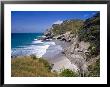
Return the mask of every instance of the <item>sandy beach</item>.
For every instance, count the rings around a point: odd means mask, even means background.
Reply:
[[[70,69],[76,71],[78,70],[76,69],[78,69],[76,65],[72,64],[71,64],[70,60],[61,52],[65,49],[64,48],[68,47],[71,43],[63,41],[56,40],[52,40],[54,41],[56,45],[60,45],[62,49],[61,49],[57,51],[58,53],[52,53],[50,52],[49,54],[48,50],[52,48],[51,47],[47,49],[47,51],[45,55],[43,55],[43,59],[44,57],[47,61],[48,60],[49,63],[54,64],[52,70],[52,71],[56,70],[55,71],[59,72],[63,69]],[[58,52],[58,51],[59,51],[60,52]]]

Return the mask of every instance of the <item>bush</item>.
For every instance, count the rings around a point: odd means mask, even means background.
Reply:
[[[32,55],[30,55],[32,59],[36,59],[36,57],[33,53]]]
[[[52,27],[52,32],[54,35],[58,35],[66,33],[68,31],[72,32],[70,33],[72,34],[76,34],[78,30],[79,29],[80,29],[83,23],[83,20],[77,20],[73,19],[75,20],[66,20],[62,22],[64,23],[58,24],[53,24]]]
[[[96,56],[100,54],[100,13],[96,13],[93,17],[89,18],[85,21],[83,26],[82,29],[81,28],[78,34],[79,34],[79,41],[81,41],[90,42],[90,46],[88,50],[89,50],[91,55],[89,56],[93,57]]]
[[[95,77],[99,77],[100,75],[100,59],[96,59],[98,60],[93,64],[88,66],[89,75],[87,76],[92,77],[94,76]]]
[[[100,43],[98,42],[94,43],[91,43],[89,48],[88,49],[90,52],[90,56],[93,57],[94,57],[100,54]]]
[[[60,76],[65,77],[77,77],[79,75],[77,73],[72,71],[73,70],[67,69],[65,69],[61,71]]]
[[[46,68],[47,68],[50,72],[53,66],[53,64],[49,64],[48,61],[43,59],[44,58],[39,58],[39,62],[42,62]]]

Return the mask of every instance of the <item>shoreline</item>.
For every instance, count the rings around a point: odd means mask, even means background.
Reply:
[[[51,64],[53,64],[53,66],[52,71],[56,71],[59,72],[63,69],[70,69],[76,72],[78,71],[78,69],[76,65],[72,64],[70,60],[62,53],[64,49],[70,46],[72,44],[69,42],[62,41],[58,40],[54,40],[54,39],[50,41],[47,42],[53,42],[56,44],[54,45],[50,45],[46,50],[45,54],[43,54],[41,58],[45,59],[46,60]],[[26,55],[22,55],[24,56],[13,56],[11,57],[12,59],[17,58],[28,56]],[[40,57],[35,56],[38,58]],[[29,56],[31,56],[31,55],[27,55]]]
[[[70,69],[76,72],[78,71],[78,69],[76,65],[72,64],[70,60],[62,53],[65,48],[70,46],[70,44],[72,43],[63,41],[57,40],[53,40],[51,41],[55,42],[56,45],[59,45],[63,48],[62,49],[58,54],[51,56],[53,54],[48,54],[48,51],[49,47],[46,52],[42,57],[48,61],[49,63],[54,64],[53,68],[52,69],[53,72],[54,70],[58,72],[59,72],[63,69]]]

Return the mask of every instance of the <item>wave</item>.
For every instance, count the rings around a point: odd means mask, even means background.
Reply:
[[[46,43],[42,43],[45,45],[56,45],[55,42],[44,42]]]
[[[36,40],[32,41],[32,44],[44,43],[41,41],[43,40]]]
[[[39,39],[35,39],[33,40],[37,40]]]
[[[27,55],[28,56],[33,54],[37,56],[35,57],[41,58],[39,57],[43,57],[41,56],[45,54],[47,49],[48,49],[49,45],[39,46],[32,45],[30,46],[28,48],[28,46],[24,48],[13,48],[12,51],[12,56],[23,56]]]
[[[40,58],[41,57],[44,55],[49,47],[50,46],[55,46],[56,45],[55,42],[49,41],[45,42],[47,41],[45,41],[34,39],[31,44],[30,44],[23,46],[19,46],[15,48],[12,48],[11,54],[13,55],[11,56],[28,56],[33,54],[37,56],[36,57]]]

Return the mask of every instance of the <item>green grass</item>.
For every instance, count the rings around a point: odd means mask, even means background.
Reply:
[[[26,57],[21,57],[12,59],[11,62],[11,76],[14,77],[53,77],[57,76],[57,73],[53,72],[51,72],[52,66],[45,60],[41,58],[36,58],[35,60],[35,57],[25,56]]]
[[[51,71],[52,69],[53,64],[48,63],[48,61],[43,59],[44,58],[37,58],[33,55],[29,56],[25,56],[13,58],[11,61],[11,76],[14,77],[74,77],[78,76],[78,74],[69,69],[62,69],[59,73],[56,71],[51,72],[53,71]]]
[[[79,75],[77,73],[69,69],[65,69],[61,71],[60,76],[63,77],[77,77]]]
[[[35,56],[24,56],[22,57],[13,58],[11,61],[11,76],[14,77],[78,77],[79,75],[79,74],[69,69],[62,69],[59,73],[55,71],[55,72],[50,71],[52,70],[52,66],[54,65],[48,63],[48,61],[43,59],[44,58],[35,58]],[[88,68],[89,74],[86,76],[91,77],[96,77],[100,76],[100,60],[99,58],[96,62],[88,66]]]

